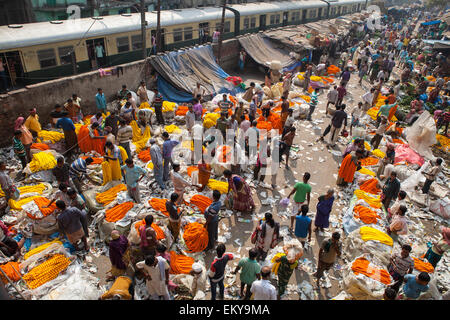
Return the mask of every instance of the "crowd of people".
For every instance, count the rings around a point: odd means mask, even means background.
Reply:
[[[118,92],[114,104],[109,104],[101,87],[95,97],[97,112],[94,116],[84,116],[81,98],[76,93],[62,105],[56,105],[52,112],[48,131],[63,131],[65,144],[52,171],[59,189],[43,209],[54,208],[61,239],[66,237],[76,251],[89,252],[89,209],[83,192],[92,184],[98,184],[87,170],[99,156],[111,169],[111,180],[124,182],[129,198],[136,204],[142,203],[142,179],[154,180],[147,187],[153,195],[169,195],[164,209],[168,213],[166,227],[170,231],[171,241],[166,243],[159,238],[154,215],[148,214],[137,229],[137,245],[116,228],[111,232],[108,246],[113,284],[101,299],[131,299],[137,279],[144,279],[150,299],[171,299],[180,283],[168,272],[173,268],[170,249],[184,243],[180,236],[186,211],[185,197],[188,190],[210,191],[210,203],[204,210],[202,224],[208,235],[207,244],[202,251],[216,255],[209,267],[195,260],[188,273],[192,282],[190,294],[194,299],[206,291],[208,278],[212,301],[216,299],[218,286],[220,300],[225,298],[224,282],[228,263],[236,256],[226,251],[226,244],[218,242],[220,212],[227,209],[238,215],[254,214],[258,206],[254,200],[252,188],[277,189],[277,173],[283,161],[287,171],[294,141],[301,133],[289,101],[289,94],[294,84],[295,73],[271,69],[266,75],[265,83],[251,83],[239,99],[224,93],[213,107],[220,115],[213,126],[225,138],[230,130],[243,139],[233,139],[232,148],[237,157],[254,158],[250,165],[237,161],[225,168],[204,161],[205,152],[214,157],[219,153],[226,153],[222,146],[210,149],[215,137],[207,137],[200,143],[205,150],[197,163],[190,164],[198,171],[197,179],[187,177],[182,171],[183,165],[174,160],[174,150],[183,143],[181,137],[168,133],[166,124],[170,122],[163,112],[164,97],[156,90],[150,92],[142,80],[134,95],[124,84]],[[447,136],[449,117],[448,97],[450,86],[446,57],[441,53],[423,54],[425,45],[416,34],[415,25],[396,20],[386,20],[387,27],[381,32],[369,32],[362,38],[349,36],[339,57],[325,52],[317,65],[306,59],[297,70],[304,80],[300,85],[309,98],[309,109],[304,116],[308,122],[317,117],[317,106],[323,99],[325,88],[311,88],[311,77],[327,75],[329,66],[335,63],[341,69],[326,95],[326,115],[331,117],[330,122],[318,140],[326,144],[329,149],[335,149],[341,138],[352,137],[357,130],[373,134],[373,139],[364,141],[360,134],[343,149],[336,184],[340,191],[355,185],[355,173],[363,167],[362,161],[371,156],[381,147],[386,146],[376,177],[376,188],[380,189],[381,203],[389,214],[386,232],[395,243],[400,243],[401,252],[393,252],[387,269],[394,282],[385,289],[384,300],[416,299],[429,289],[430,274],[425,271],[413,276],[414,261],[410,256],[411,246],[400,241],[399,237],[408,233],[408,209],[405,202],[408,193],[403,191],[395,170],[386,173],[385,168],[396,161],[394,140],[402,138],[397,128],[412,125],[426,108],[426,101],[434,105],[437,132],[444,127],[443,135]],[[300,258],[307,249],[313,233],[331,230],[330,222],[336,191],[332,188],[318,198],[314,220],[309,216],[312,186],[309,182],[312,174],[303,169],[303,176],[281,202],[290,207],[289,233],[298,243],[296,254],[285,248],[285,254],[269,259],[273,249],[283,242],[275,212],[267,212],[257,223],[251,236],[252,246],[247,257],[240,259],[233,273],[240,274],[241,285],[239,295],[242,299],[273,300],[284,297],[293,272],[300,267]],[[0,182],[6,201],[19,199],[19,190],[15,184],[25,178],[26,167],[33,161],[33,150],[42,138],[39,134],[43,129],[36,108],[32,108],[27,118],[19,117],[14,124],[13,149],[22,166],[14,182],[10,175],[14,168],[8,168],[4,160],[0,164]],[[314,275],[318,289],[325,271],[332,270],[343,254],[343,231],[335,229],[329,238],[324,239],[317,251],[317,268]],[[212,104],[204,89],[198,82],[185,114],[186,134],[192,135],[195,146],[195,132],[204,132],[205,109]],[[17,241],[7,226],[1,220],[0,249],[5,256],[19,259],[25,237]],[[434,268],[450,246],[450,228],[441,227],[442,238],[423,253],[425,258]],[[400,87],[411,83],[417,98],[411,102],[411,112],[393,126],[399,115]],[[426,195],[444,165],[443,159],[436,158],[424,173],[426,180],[421,190]],[[349,81],[358,76],[358,84],[368,89],[355,106],[351,106]],[[282,95],[277,99],[268,99],[264,89],[282,81]],[[378,103],[387,90],[387,94],[370,123],[362,126],[362,117]],[[151,177],[137,155],[148,150],[153,168]],[[222,192],[209,188],[209,182],[212,177],[227,183],[227,190]],[[249,138],[252,134],[267,142],[267,150],[257,150]],[[268,122],[279,129],[280,137],[267,132],[260,125]],[[139,150],[133,147],[136,134],[145,137],[144,147]],[[272,121],[279,107],[279,127]],[[244,70],[245,51],[240,58],[239,67]],[[249,173],[253,176],[252,186],[244,176]],[[264,183],[270,175],[270,186]],[[427,78],[434,77],[433,85]],[[103,181],[107,172],[103,169]]]

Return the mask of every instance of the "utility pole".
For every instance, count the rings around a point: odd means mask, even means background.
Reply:
[[[145,5],[145,0],[140,0],[140,4],[141,22],[141,27],[142,47],[142,51],[143,59],[146,59],[147,55],[146,40],[146,25],[147,25],[145,17],[146,8]]]
[[[158,53],[160,52],[162,48],[161,47],[161,0],[158,0],[157,3],[157,21],[156,40],[156,52]]]
[[[221,52],[223,37],[224,28],[225,20],[226,1],[227,0],[223,0],[222,5],[223,6],[221,22],[219,38],[218,45],[218,55],[217,59],[219,64],[220,64],[221,56]]]

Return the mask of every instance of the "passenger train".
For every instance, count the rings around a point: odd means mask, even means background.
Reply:
[[[19,25],[0,26],[0,56],[4,62],[10,84],[17,86],[40,82],[97,69],[98,66],[112,66],[142,59],[141,19],[139,13],[126,14],[34,23]],[[368,0],[305,0],[301,1],[286,1],[227,5],[223,39],[227,39],[244,34],[277,27],[305,23],[332,18],[364,10],[369,5]],[[166,51],[194,45],[210,40],[214,30],[220,29],[222,10],[221,6],[166,10],[161,11],[162,50]],[[152,53],[152,38],[156,33],[157,15],[156,11],[146,12],[146,45],[148,55]],[[94,48],[99,44],[103,49],[104,58],[98,59]]]

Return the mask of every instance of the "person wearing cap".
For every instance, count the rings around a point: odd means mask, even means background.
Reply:
[[[332,237],[323,241],[319,251],[318,258],[318,263],[317,272],[313,274],[317,280],[317,285],[319,288],[319,282],[323,275],[324,271],[329,269],[334,266],[337,257],[340,257],[342,252],[342,245],[340,241],[340,232],[333,232]]]
[[[37,137],[38,134],[41,130],[41,125],[39,121],[39,117],[36,112],[36,108],[31,108],[29,111],[30,114],[29,115],[24,124],[27,129],[31,132],[34,138]]]
[[[206,268],[199,262],[195,262],[192,266],[192,268],[189,274],[193,277],[191,294],[194,296],[194,300],[197,300],[196,297],[200,297],[202,291],[203,294],[206,290],[206,279],[207,275],[206,272]]]
[[[125,165],[121,166],[121,170],[124,172],[124,176],[125,182],[127,186],[128,195],[137,203],[141,203],[140,194],[139,183],[143,178],[146,174],[146,170],[139,166],[135,165],[132,159],[128,158],[125,162]]]
[[[111,273],[111,277],[108,279],[113,279],[116,277],[122,276],[126,273],[129,261],[129,243],[128,239],[117,230],[111,230],[111,239],[109,243],[109,256],[111,264],[111,270],[108,272]]]
[[[166,189],[165,188],[165,185],[163,179],[163,159],[161,149],[156,143],[156,140],[152,138],[152,139],[149,140],[150,146],[151,144],[150,151],[150,155],[152,160],[154,177],[157,183],[162,190]]]

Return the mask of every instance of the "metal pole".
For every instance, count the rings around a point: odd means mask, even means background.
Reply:
[[[161,0],[158,0],[157,3],[157,21],[156,40],[156,51],[157,53],[161,51],[161,15]]]
[[[143,59],[146,59],[147,55],[146,40],[146,23],[147,25],[145,18],[146,7],[145,6],[145,0],[140,0],[140,4],[141,22],[141,27],[142,47],[142,51]]]
[[[218,45],[218,55],[217,59],[219,64],[220,64],[221,56],[221,52],[223,37],[224,27],[225,19],[226,1],[227,0],[223,0],[222,6],[223,6],[221,22],[219,38]]]

